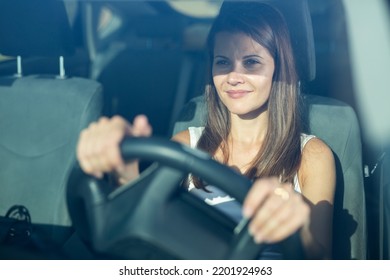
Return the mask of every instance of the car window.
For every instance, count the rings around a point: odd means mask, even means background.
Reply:
[[[172,8],[179,12],[189,16],[201,18],[212,18],[216,16],[223,1],[221,0],[216,0],[212,1],[208,0],[184,1],[183,0],[179,1],[174,1],[170,0],[172,1],[168,1]]]

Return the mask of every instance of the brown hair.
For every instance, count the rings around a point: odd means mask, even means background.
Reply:
[[[208,113],[205,128],[196,146],[214,156],[220,147],[224,158],[224,163],[228,162],[229,154],[227,141],[230,129],[230,115],[224,104],[220,101],[213,83],[212,70],[215,35],[220,32],[243,33],[249,36],[268,50],[274,60],[275,68],[271,90],[268,102],[268,112],[269,116],[268,127],[264,143],[244,175],[252,179],[263,176],[282,176],[283,181],[292,182],[300,164],[301,156],[300,140],[301,128],[301,122],[299,110],[299,99],[298,78],[287,26],[281,14],[274,8],[266,4],[254,2],[225,2],[210,31],[208,39],[209,57],[209,63],[205,96],[208,108]],[[196,187],[204,187],[198,178],[193,178]]]

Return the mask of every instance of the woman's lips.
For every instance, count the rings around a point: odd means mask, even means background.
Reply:
[[[252,91],[246,90],[229,90],[225,91],[228,95],[231,98],[236,99],[241,98],[245,96],[251,92]]]

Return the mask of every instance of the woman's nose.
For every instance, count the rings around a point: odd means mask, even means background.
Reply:
[[[227,80],[227,82],[231,85],[241,84],[244,83],[244,79],[242,73],[241,73],[235,69],[232,69],[232,71],[228,73]]]

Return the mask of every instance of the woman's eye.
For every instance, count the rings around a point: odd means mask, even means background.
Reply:
[[[215,61],[215,65],[224,66],[230,65],[228,64],[230,63],[226,60],[220,59]]]
[[[254,66],[260,64],[260,62],[258,60],[254,59],[247,59],[249,60],[245,60],[244,63],[245,66]]]

